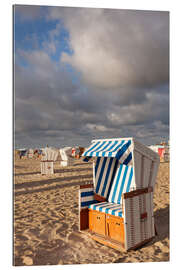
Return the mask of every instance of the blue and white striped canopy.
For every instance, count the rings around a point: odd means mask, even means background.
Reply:
[[[97,140],[93,141],[92,145],[86,149],[82,156],[89,157],[113,157],[119,160],[119,162],[127,165],[128,164],[129,164],[132,159],[131,140],[118,140],[112,139],[114,140]]]

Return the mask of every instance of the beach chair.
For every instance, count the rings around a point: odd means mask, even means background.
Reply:
[[[65,147],[59,150],[60,156],[61,158],[60,165],[64,167],[71,165],[72,165],[73,161],[72,154],[72,147]]]
[[[163,156],[164,162],[169,162],[169,158],[170,154],[169,155],[170,150],[169,152],[169,146],[165,146],[164,152]]]
[[[50,174],[54,174],[54,164],[53,166],[54,161],[56,161],[58,157],[58,153],[59,154],[57,150],[52,148],[47,147],[43,149],[42,150],[41,167],[41,174],[45,175]]]
[[[28,158],[31,159],[33,158],[34,154],[34,153],[33,149],[29,149],[28,152]]]
[[[79,157],[80,159],[82,155],[85,150],[85,148],[83,147],[79,147],[79,151],[78,155],[79,153]]]
[[[27,158],[28,150],[24,149],[19,151],[19,156],[21,160],[22,156],[23,158]]]
[[[86,162],[93,158],[93,184],[81,185],[79,192],[79,227],[80,231],[86,233],[95,240],[116,249],[121,250],[123,246],[126,250],[135,249],[150,240],[155,236],[153,209],[153,191],[159,164],[159,155],[144,145],[132,138],[120,138],[116,139],[111,139],[93,140],[91,145],[86,150],[83,154]]]
[[[74,157],[75,157],[76,153],[76,148],[74,146],[71,150],[71,156]]]

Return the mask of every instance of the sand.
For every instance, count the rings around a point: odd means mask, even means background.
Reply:
[[[135,251],[119,251],[103,245],[93,240],[86,235],[78,231],[78,224],[79,220],[78,213],[78,196],[79,184],[92,182],[92,163],[85,163],[80,160],[76,160],[72,166],[65,167],[61,167],[58,161],[54,163],[55,172],[53,175],[43,176],[40,173],[40,160],[36,159],[20,159],[16,157],[14,165],[14,265],[18,266],[23,265],[46,265],[69,264],[115,263],[136,262],[154,262],[169,261],[169,163],[160,163],[154,196],[154,208],[156,229],[158,234],[152,241]]]

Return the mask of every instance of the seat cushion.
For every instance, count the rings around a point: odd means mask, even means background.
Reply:
[[[110,214],[116,216],[122,217],[122,205],[113,203],[105,202],[100,202],[102,203],[97,203],[89,205],[89,207],[87,208],[94,210],[108,214]]]

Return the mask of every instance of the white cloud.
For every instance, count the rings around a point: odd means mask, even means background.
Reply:
[[[168,66],[169,61],[168,56],[169,43],[168,12],[136,11],[113,10],[64,8],[62,9],[50,9],[50,17],[56,19],[62,19],[70,34],[70,43],[74,53],[72,56],[65,54],[62,55],[62,61],[70,63],[83,74],[83,78],[85,82],[94,87],[106,89],[112,91],[114,87],[119,90],[123,95],[123,87],[135,87],[152,86],[161,83],[167,82],[169,73]]]
[[[58,48],[55,39],[63,25],[59,22],[53,30],[47,33],[47,39],[43,44],[43,48],[30,51],[18,50],[15,73],[16,125],[15,124],[17,141],[23,141],[23,137],[35,143],[43,141],[49,142],[52,137],[54,142],[68,142],[86,140],[90,141],[94,137],[129,137],[134,136],[152,141],[163,135],[168,136],[169,97],[168,76],[168,13],[156,12],[133,12],[95,9],[49,8],[48,19],[59,19],[63,23],[70,35],[69,44],[74,52],[72,56],[63,53],[59,62],[54,62],[50,56]],[[20,66],[18,55],[28,63],[26,67]],[[69,72],[64,63],[68,63],[74,67],[73,72]],[[79,79],[75,82],[77,72],[81,73]]]

